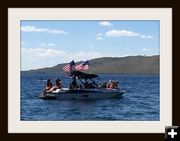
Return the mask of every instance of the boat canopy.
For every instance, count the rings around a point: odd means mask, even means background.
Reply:
[[[100,77],[98,75],[94,74],[90,74],[79,71],[73,71],[70,73],[76,77],[78,77],[78,79],[90,79]]]

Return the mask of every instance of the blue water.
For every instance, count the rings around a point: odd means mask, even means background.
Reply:
[[[99,82],[108,81],[109,79],[113,80],[117,80],[120,82],[121,86],[126,92],[122,98],[118,99],[90,100],[43,100],[38,98],[38,95],[41,93],[44,86],[47,78],[51,78],[51,80],[55,80],[57,77],[62,79],[64,86],[68,86],[70,80],[63,74],[58,74],[28,73],[30,74],[21,73],[21,120],[32,121],[50,121],[81,120],[95,120],[93,121],[101,120],[105,120],[133,121],[158,121],[160,118],[159,114],[160,110],[159,103],[159,75],[133,75],[103,74],[99,74],[101,79]]]

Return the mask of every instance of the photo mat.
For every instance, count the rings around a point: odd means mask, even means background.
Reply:
[[[162,69],[166,66],[163,63],[164,61],[171,66],[171,53],[172,49],[171,28],[171,9],[109,9],[56,9],[68,14],[56,16],[52,16],[54,9],[46,9],[49,10],[49,17],[37,16],[28,15],[26,12],[22,15],[18,15],[18,11],[20,13],[21,9],[9,9],[9,17],[11,17],[10,12],[14,10],[17,12],[18,17],[16,20],[12,19],[13,26],[9,25],[10,32],[9,37],[10,41],[11,41],[9,46],[12,50],[12,38],[15,34],[17,37],[16,41],[14,42],[18,47],[20,44],[20,40],[18,40],[20,37],[17,31],[12,32],[14,28],[16,29],[20,29],[20,21],[25,19],[26,20],[55,20],[59,19],[64,20],[108,20],[147,20],[151,19],[156,20],[160,20],[160,64],[160,106],[161,110],[160,115],[160,121],[153,121],[149,122],[145,121],[112,121],[84,122],[79,121],[75,122],[71,122],[67,121],[68,122],[55,121],[51,122],[41,121],[36,122],[36,124],[32,126],[33,125],[29,124],[34,122],[29,122],[19,121],[20,109],[19,105],[20,101],[18,94],[15,96],[9,95],[9,100],[12,100],[12,96],[17,99],[16,103],[13,102],[17,107],[16,111],[12,113],[10,112],[12,109],[12,102],[9,108],[9,121],[10,125],[15,124],[14,128],[15,127],[22,127],[13,131],[21,132],[23,128],[21,125],[25,126],[25,130],[23,130],[25,133],[26,128],[29,132],[33,131],[28,127],[39,126],[45,127],[48,125],[53,127],[57,127],[50,132],[84,132],[104,132],[127,133],[125,132],[133,133],[132,127],[138,126],[140,130],[134,132],[155,132],[160,133],[164,131],[164,125],[171,124],[172,117],[172,113],[171,108],[168,107],[168,110],[164,111],[163,110],[166,106],[165,102],[168,98],[169,105],[172,105],[170,100],[172,99],[171,88],[171,67],[168,69]],[[18,50],[16,50],[17,56],[15,55],[14,59],[18,65],[20,61]],[[18,66],[10,66],[15,69],[18,75],[19,73],[20,65]],[[96,11],[100,14],[95,16],[91,12],[91,10]],[[20,81],[19,75],[14,76],[16,82]],[[45,9],[36,9],[41,15]],[[12,120],[10,115],[15,115],[13,114],[17,113],[16,118]],[[76,131],[72,128],[70,130],[71,125],[73,127],[79,127]],[[152,15],[148,14],[148,10],[153,10]],[[118,14],[123,12],[129,16],[124,17],[125,14],[121,15]],[[42,132],[49,132],[45,129],[40,128],[38,129],[42,129]],[[165,60],[168,58],[164,58],[164,55],[169,56],[169,60]],[[147,13],[142,16],[140,13],[143,10],[143,12]],[[17,92],[21,92],[17,88],[13,88]],[[152,125],[156,125],[156,132]],[[165,85],[168,90],[162,89]],[[97,128],[98,131],[92,130],[93,128]],[[102,123],[106,128],[102,129]],[[168,13],[169,17],[164,17]],[[168,80],[165,84],[163,80]],[[142,126],[147,128],[142,130]],[[85,12],[84,13],[84,18],[83,15],[81,11]],[[132,15],[131,11],[136,13]],[[58,123],[59,127],[54,125]],[[167,19],[169,22],[164,23]],[[102,15],[107,12],[109,14]],[[154,13],[162,13],[158,15]],[[62,130],[62,126],[66,127]],[[87,126],[91,128],[83,128]],[[8,52],[12,54],[12,51]],[[10,58],[11,62],[13,58]],[[12,130],[13,132],[12,126],[10,126]],[[31,10],[30,8],[26,11]],[[17,83],[18,87],[20,85]],[[161,47],[163,44],[163,48]]]

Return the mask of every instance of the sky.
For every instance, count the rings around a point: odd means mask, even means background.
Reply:
[[[127,21],[121,20],[114,21],[110,20],[106,21],[96,20],[77,20],[73,21],[69,20],[50,21],[21,21],[21,70],[28,70],[54,66],[61,63],[68,63],[73,60],[76,62],[79,61],[84,61],[96,58],[105,57],[115,57],[134,56],[141,55],[150,56],[159,54],[159,37],[160,39],[159,30],[159,21],[149,20],[132,21],[130,20]]]

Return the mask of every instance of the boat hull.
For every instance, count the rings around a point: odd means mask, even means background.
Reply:
[[[124,93],[125,92],[121,90],[111,89],[112,90],[104,89],[84,89],[82,90],[61,90],[57,92],[51,93],[42,93],[39,97],[39,98],[46,99],[102,99],[117,98],[121,98]]]

